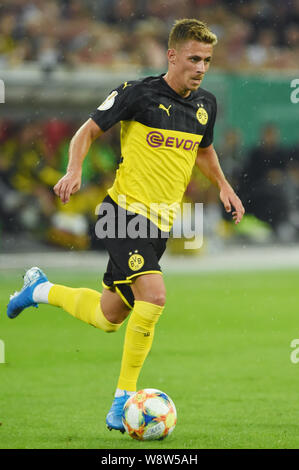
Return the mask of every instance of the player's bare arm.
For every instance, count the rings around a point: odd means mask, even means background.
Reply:
[[[212,144],[204,149],[199,147],[196,160],[196,165],[200,170],[214,185],[218,186],[220,193],[220,198],[227,212],[231,212],[232,208],[235,209],[232,213],[233,219],[237,225],[242,220],[245,210],[241,201],[227,180],[221,168],[217,154]]]
[[[88,119],[77,131],[71,140],[69,150],[69,160],[66,174],[62,177],[54,187],[54,191],[64,204],[69,201],[71,194],[73,194],[79,190],[81,186],[82,165],[85,157],[93,141],[100,136],[103,132],[97,124],[92,119]]]

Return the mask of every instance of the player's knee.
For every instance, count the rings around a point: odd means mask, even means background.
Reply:
[[[160,306],[164,306],[166,302],[166,295],[163,291],[162,293],[157,293],[154,297],[154,301],[153,303]]]
[[[162,276],[158,274],[149,274],[142,276],[138,277],[132,287],[135,299],[157,305],[163,307],[166,301],[166,289],[163,280]]]
[[[141,300],[146,301],[146,302],[161,306],[162,307],[165,305],[166,301],[166,293],[163,291],[152,291],[154,292],[149,292],[145,294]]]

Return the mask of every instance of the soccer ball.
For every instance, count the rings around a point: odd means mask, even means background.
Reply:
[[[159,390],[147,388],[139,391],[127,400],[123,409],[122,420],[127,433],[133,438],[139,440],[162,440],[173,432],[177,421],[176,407],[170,397],[165,393]]]

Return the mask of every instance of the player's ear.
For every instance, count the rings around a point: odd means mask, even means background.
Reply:
[[[167,54],[169,63],[170,63],[174,65],[176,61],[176,50],[174,49],[168,49]]]

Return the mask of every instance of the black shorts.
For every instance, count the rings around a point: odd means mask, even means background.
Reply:
[[[134,301],[134,296],[130,286],[136,277],[142,274],[149,273],[161,273],[161,269],[159,261],[166,248],[166,244],[169,237],[169,232],[163,232],[148,219],[141,215],[125,210],[115,203],[108,194],[103,201],[99,209],[99,214],[96,229],[96,234],[101,240],[109,255],[109,259],[106,271],[103,278],[103,287],[117,292],[128,307],[133,309]],[[107,212],[106,207],[107,202],[112,206],[113,210]],[[119,220],[123,222],[122,230],[119,230]],[[107,223],[109,226],[110,236],[103,237],[108,233]],[[137,230],[131,232],[133,225]]]

